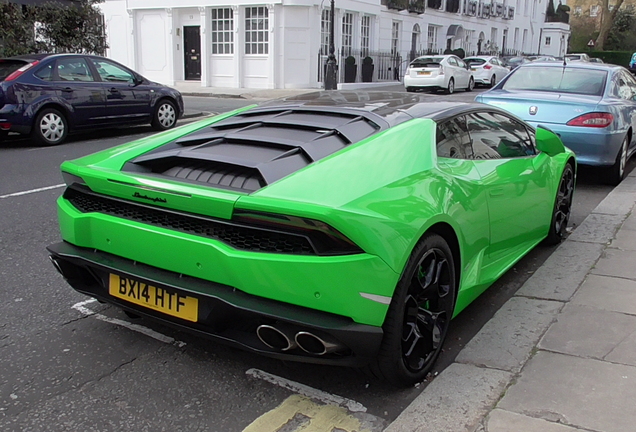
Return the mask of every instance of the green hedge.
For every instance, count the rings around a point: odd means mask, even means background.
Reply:
[[[633,53],[632,51],[593,51],[589,53],[590,57],[594,57],[602,59],[605,63],[609,63],[618,65],[628,67]]]

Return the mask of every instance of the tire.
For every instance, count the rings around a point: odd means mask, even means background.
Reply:
[[[167,99],[163,99],[158,102],[155,110],[151,124],[154,129],[161,131],[166,130],[172,128],[176,125],[177,119],[177,110],[175,104],[171,100]]]
[[[466,88],[466,92],[470,92],[474,89],[475,85],[475,83],[473,78],[472,76],[469,80],[468,87]]]
[[[141,316],[133,312],[127,310],[123,310],[124,314],[130,319],[136,320],[141,318]]]
[[[56,109],[50,108],[45,108],[38,113],[34,122],[31,134],[32,138],[36,143],[47,146],[59,145],[65,141],[68,133],[68,122],[65,116],[61,112]]]
[[[449,81],[448,86],[446,90],[446,93],[449,94],[453,94],[454,92],[454,80],[452,77]]]
[[[453,255],[446,241],[437,234],[429,233],[420,240],[414,249],[401,278],[398,283],[383,326],[384,336],[378,356],[368,368],[375,376],[396,385],[410,385],[422,381],[432,368],[439,355],[448,330],[455,306],[456,280]]]
[[[3,142],[7,140],[9,132],[5,130],[0,130],[0,142]]]
[[[495,86],[496,84],[496,75],[493,74],[493,75],[490,80],[489,87],[491,88]]]
[[[565,235],[571,211],[575,181],[574,169],[569,162],[564,169],[559,184],[556,197],[548,235],[544,242],[548,245],[555,245],[561,242]]]
[[[411,87],[406,87],[406,92],[415,92],[415,88]]]
[[[627,156],[629,144],[629,134],[626,134],[618,154],[615,163],[608,170],[607,183],[615,186],[621,183],[625,175],[625,171],[627,160]]]

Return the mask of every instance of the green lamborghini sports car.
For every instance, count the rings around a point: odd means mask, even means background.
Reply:
[[[407,385],[424,379],[438,357],[452,317],[457,314],[539,242],[558,243],[564,235],[571,209],[576,169],[575,157],[552,132],[539,126],[536,130],[511,114],[492,106],[474,103],[427,102],[427,95],[383,92],[335,91],[306,94],[236,110],[63,164],[61,168],[67,187],[57,204],[63,241],[48,247],[53,264],[74,289],[136,315],[151,318],[247,350],[280,359],[364,367],[380,378]]]

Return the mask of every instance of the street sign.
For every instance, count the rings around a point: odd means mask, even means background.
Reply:
[[[595,45],[595,41],[591,39],[590,40],[587,44],[587,45],[589,48],[593,48]]]

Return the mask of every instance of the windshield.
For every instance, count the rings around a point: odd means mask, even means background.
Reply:
[[[573,94],[592,95],[599,96],[603,94],[604,89],[607,76],[607,72],[599,70],[558,67],[523,67],[516,70],[504,84],[502,88],[506,90],[543,91]]]
[[[481,65],[487,62],[486,61],[486,60],[478,58],[466,58],[468,59],[464,59],[464,61],[471,65]]]
[[[9,75],[21,67],[27,64],[26,62],[18,60],[4,60],[0,59],[0,81],[4,81]]]
[[[422,58],[417,58],[411,62],[410,66],[413,67],[438,67],[441,62],[444,58],[442,57],[420,57]]]

